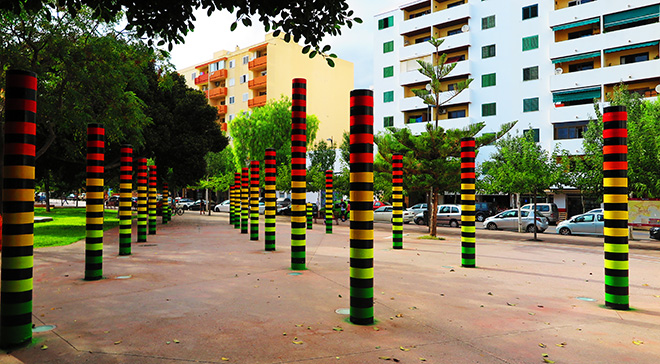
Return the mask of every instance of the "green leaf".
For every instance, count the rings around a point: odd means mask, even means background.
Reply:
[[[302,53],[305,54],[306,54],[310,51],[311,47],[311,45],[309,45],[305,46],[302,50]]]
[[[275,30],[273,33],[273,37],[278,37],[280,35],[281,31],[282,30]]]
[[[238,22],[233,22],[230,27],[230,31],[232,31],[232,32],[236,30],[238,24],[236,23]]]
[[[353,19],[356,23],[362,24],[363,22],[364,21],[360,18],[357,18],[357,17]]]
[[[328,52],[331,48],[331,46],[329,45],[327,45],[323,47],[322,52],[324,53]]]
[[[327,64],[331,67],[335,67],[335,63],[332,59],[328,58],[326,58],[326,60]]]
[[[309,57],[310,59],[315,57],[317,55],[317,51],[312,51],[309,55]]]

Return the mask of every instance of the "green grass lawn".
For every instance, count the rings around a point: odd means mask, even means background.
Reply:
[[[86,212],[84,207],[81,208],[53,208],[50,213],[46,213],[45,208],[35,208],[35,216],[43,216],[52,217],[54,221],[34,223],[34,248],[67,245],[86,238]],[[119,220],[117,214],[117,210],[104,210],[104,222],[103,231],[110,229],[119,225]]]

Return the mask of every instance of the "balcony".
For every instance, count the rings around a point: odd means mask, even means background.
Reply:
[[[417,58],[429,55],[434,51],[434,47],[427,42],[421,42],[423,43],[409,45],[399,49],[399,57],[401,60],[405,60]],[[470,31],[446,37],[445,37],[443,42],[439,49],[439,53],[447,53],[448,50],[456,48],[468,46],[471,40]]]
[[[566,122],[586,120],[592,119],[596,119],[593,103],[578,105],[573,106],[555,107],[551,107],[550,114],[550,120],[553,122]]]
[[[257,58],[253,60],[248,63],[248,69],[252,71],[258,71],[266,68],[267,62],[267,56],[263,56]]]
[[[427,15],[405,20],[399,27],[401,35],[421,29],[430,28],[431,26],[440,25],[444,23],[455,21],[459,19],[470,18],[470,13],[471,5],[466,4],[442,10],[436,10],[432,13]]]
[[[647,61],[583,71],[550,76],[550,87],[551,91],[560,90],[604,84],[615,84],[621,82],[629,82],[635,80],[639,80],[660,75],[660,59],[656,59]]]
[[[217,81],[222,80],[227,78],[228,72],[226,69],[223,69],[212,72],[210,75],[210,81]]]
[[[221,116],[227,113],[228,109],[228,106],[226,105],[217,105],[216,107],[218,110],[218,115]]]
[[[248,99],[248,107],[251,108],[260,107],[265,105],[267,100],[267,95],[260,95],[262,96],[257,96],[252,99]]]
[[[211,90],[210,90],[209,94],[209,98],[212,99],[222,97],[226,97],[227,95],[227,88],[225,87],[218,87]]]
[[[224,122],[222,122],[220,123],[221,131],[223,132],[227,132],[228,130],[228,124]]]
[[[399,108],[400,106],[401,111],[406,111],[426,108],[429,106],[425,104],[421,101],[423,100],[416,96],[407,97],[400,101]],[[468,88],[456,96],[443,106],[450,106],[452,105],[470,103],[470,89]],[[439,96],[440,102],[444,102],[455,94],[452,92],[442,92]]]
[[[195,85],[206,83],[208,82],[209,75],[207,74],[203,74],[205,75],[201,75],[197,77],[196,77],[194,81]]]
[[[265,76],[260,76],[248,82],[248,88],[251,89],[256,89],[266,87],[267,81],[267,75],[263,75]]]
[[[408,85],[428,81],[429,79],[425,76],[423,76],[416,68],[407,72],[402,72],[400,75],[400,83],[403,87],[403,85]],[[452,71],[447,77],[452,77],[462,75],[470,75],[470,60],[463,61],[457,62],[455,67]],[[430,59],[427,61],[430,62]],[[415,66],[411,64],[411,66]]]
[[[445,128],[463,128],[473,123],[472,119],[468,116],[462,118],[446,119],[440,119],[438,122],[438,126]],[[421,123],[409,123],[404,126],[409,129],[413,135],[418,135],[422,133],[427,131],[427,125],[426,121]],[[430,123],[435,124],[434,118]]]

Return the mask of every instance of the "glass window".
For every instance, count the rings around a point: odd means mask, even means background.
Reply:
[[[385,116],[383,120],[383,123],[384,127],[393,127],[394,125],[394,117],[392,116]]]
[[[230,96],[229,99],[229,104],[234,104],[235,102],[235,98],[234,96]]]
[[[392,91],[387,91],[383,93],[383,101],[384,103],[393,102],[394,100],[394,92]]]
[[[227,85],[230,86],[234,86],[235,84],[235,79],[233,78],[229,78],[227,82]]]
[[[439,213],[449,213],[450,211],[450,207],[448,206],[441,206],[440,210],[439,208]]]
[[[536,49],[539,47],[538,39],[538,35],[533,35],[535,36],[526,37],[522,39],[522,50],[525,51]]]
[[[248,75],[246,74],[240,76],[240,82],[241,84],[247,82],[248,80]]]
[[[394,41],[391,41],[383,43],[383,53],[386,53],[393,52],[394,48]]]
[[[211,63],[209,66],[209,73],[214,72],[217,70],[217,63]]]
[[[583,133],[587,130],[588,122],[586,121],[581,121],[577,122],[572,122],[558,123],[553,125],[554,129],[554,139],[556,140],[575,139],[579,139],[583,138]]]
[[[391,17],[384,18],[379,20],[378,23],[378,29],[380,30],[388,28],[393,26],[393,16],[389,16]]]
[[[539,109],[539,98],[537,97],[533,98],[523,99],[523,112],[527,112],[538,111]]]
[[[394,67],[392,66],[388,66],[383,69],[383,76],[384,78],[393,77],[394,73]]]
[[[194,80],[196,77],[196,72],[193,72],[191,75],[191,79]]]
[[[455,7],[461,5],[465,3],[465,0],[462,0],[458,1],[451,3],[447,5],[447,8],[450,8]]]
[[[225,62],[225,60],[222,60],[218,62],[218,69],[224,69],[226,67]]]
[[[449,30],[447,34],[449,36],[459,34],[463,33],[462,32],[462,31],[459,27],[458,29]]]
[[[485,46],[482,47],[482,58],[487,58],[494,57],[496,54],[496,48],[494,43],[493,45],[489,45]]]
[[[534,5],[527,6],[522,8],[522,20],[539,17],[538,16],[538,4],[534,4]]]
[[[235,60],[230,60],[229,63],[229,68],[234,68],[235,66]]]
[[[540,134],[539,129],[526,129],[528,130],[523,130],[523,135],[527,135],[528,133],[532,133],[534,142],[539,142],[540,140]]]
[[[495,15],[493,15],[486,17],[482,18],[482,30],[489,29],[495,27]]]
[[[496,86],[496,73],[489,73],[491,74],[486,74],[482,75],[482,87]]]
[[[532,66],[534,67],[524,68],[523,71],[523,81],[536,80],[539,78],[538,75],[538,66]]]
[[[243,56],[242,61],[243,64],[248,64],[249,62],[249,56]]]
[[[574,64],[570,64],[569,67],[569,72],[574,72],[586,70],[594,69],[594,63],[595,62],[592,61],[588,62]]]
[[[647,51],[646,53],[642,53],[630,55],[622,56],[620,58],[620,64],[627,64],[645,61],[649,61],[649,54]]]
[[[448,119],[461,118],[466,117],[466,110],[456,110],[454,111],[449,111],[448,114]]]
[[[248,93],[244,93],[242,96],[242,98],[245,103],[246,100],[247,102],[249,98],[249,94]]]
[[[454,213],[458,213],[459,211],[457,207],[452,206],[451,208],[451,212]]]
[[[485,104],[482,104],[482,116],[491,116],[496,115],[496,103],[489,103]]]

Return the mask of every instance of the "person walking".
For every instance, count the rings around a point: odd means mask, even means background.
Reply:
[[[347,218],[346,214],[347,210],[347,205],[345,201],[343,199],[340,204],[340,217],[343,223]]]

